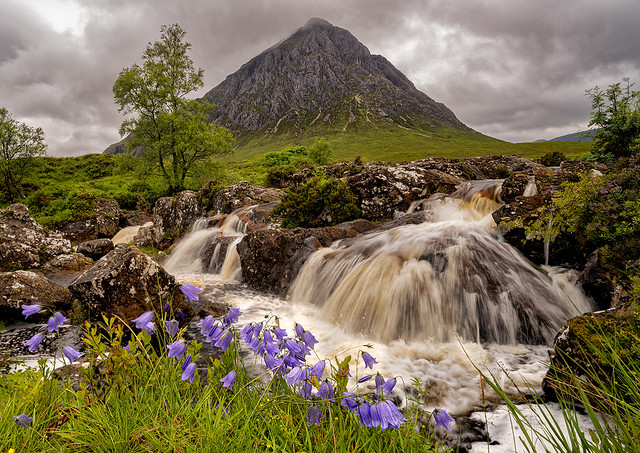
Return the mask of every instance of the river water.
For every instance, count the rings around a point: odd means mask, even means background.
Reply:
[[[426,210],[428,221],[418,225],[406,225],[341,241],[314,253],[304,265],[286,299],[252,291],[241,284],[241,264],[234,247],[245,233],[242,224],[233,215],[219,228],[201,228],[208,224],[204,221],[179,243],[163,266],[181,282],[188,282],[201,287],[220,301],[242,310],[241,324],[276,316],[280,325],[292,331],[295,322],[300,323],[319,340],[315,350],[319,357],[334,360],[366,350],[378,360],[375,370],[387,378],[396,377],[399,381],[394,394],[401,407],[417,399],[426,410],[442,407],[455,417],[486,422],[493,440],[499,440],[500,446],[491,446],[491,451],[513,451],[514,447],[510,421],[499,400],[481,380],[479,371],[492,374],[514,399],[529,388],[538,392],[547,368],[548,352],[553,336],[569,318],[590,310],[592,305],[574,283],[577,276],[572,271],[544,266],[535,266],[501,238],[490,215],[500,204],[500,181],[485,181],[465,186],[450,197],[436,197],[412,205],[409,211]],[[200,256],[213,235],[232,236],[233,243],[228,247],[221,274],[203,274]],[[364,373],[364,365],[354,359],[351,365],[352,374]],[[472,451],[486,451],[486,442],[475,443]]]

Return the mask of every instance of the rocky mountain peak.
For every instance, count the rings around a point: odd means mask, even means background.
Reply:
[[[419,130],[447,127],[469,130],[447,107],[417,90],[410,80],[382,56],[374,55],[348,31],[319,18],[312,18],[292,35],[249,61],[203,97],[218,106],[211,120],[232,129],[241,143],[243,134],[270,136],[286,133],[298,138],[347,131],[351,128],[394,126]]]

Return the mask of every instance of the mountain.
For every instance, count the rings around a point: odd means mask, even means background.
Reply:
[[[426,140],[435,137],[461,136],[483,140],[491,140],[464,125],[449,108],[416,89],[410,80],[381,55],[374,55],[348,31],[317,18],[311,20],[288,38],[253,58],[204,95],[203,99],[218,105],[212,116],[212,122],[231,128],[240,149],[260,146],[275,142],[288,144],[308,142],[319,136],[334,138],[347,134],[371,135],[372,131],[397,131]]]
[[[547,140],[541,139],[535,142],[593,142],[594,140],[593,136],[596,130],[588,130],[564,135]]]

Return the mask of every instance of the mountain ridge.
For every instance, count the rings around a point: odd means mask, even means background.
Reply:
[[[449,129],[480,138],[488,138],[464,125],[450,109],[417,89],[409,79],[383,56],[374,55],[347,30],[333,25],[323,19],[313,18],[287,38],[257,55],[204,95],[202,99],[213,103],[217,106],[210,120],[227,127],[236,135],[240,147],[251,142],[258,145],[275,140],[299,142],[303,139],[375,128],[402,128],[426,137],[440,129]]]

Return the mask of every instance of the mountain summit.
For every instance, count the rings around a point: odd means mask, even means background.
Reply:
[[[374,55],[347,30],[337,27],[322,19],[315,18],[310,20],[290,37],[253,58],[220,84],[205,94],[204,99],[217,105],[212,120],[216,123],[231,128],[241,147],[251,142],[256,145],[279,139],[297,142],[305,138],[384,128],[400,128],[424,135],[441,128],[453,129],[479,135],[460,122],[451,110],[415,88],[410,80],[381,55]]]

